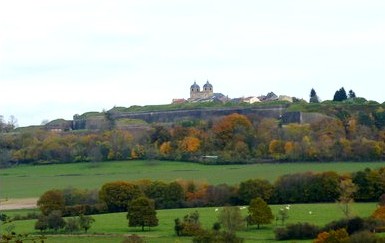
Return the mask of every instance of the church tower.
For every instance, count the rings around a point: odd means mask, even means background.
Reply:
[[[194,80],[194,84],[190,87],[190,99],[192,99],[201,98],[199,97],[200,93],[200,87]]]
[[[208,98],[212,96],[213,94],[213,88],[212,84],[210,84],[208,80],[207,80],[206,84],[203,87],[203,92],[202,90],[204,97],[204,98]]]

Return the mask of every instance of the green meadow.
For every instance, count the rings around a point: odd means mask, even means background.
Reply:
[[[48,242],[121,242],[126,235],[136,234],[146,238],[146,242],[191,242],[191,238],[185,237],[176,237],[173,229],[175,218],[181,218],[186,214],[198,209],[202,226],[208,230],[217,219],[218,212],[213,208],[197,208],[195,209],[184,209],[158,210],[157,215],[159,219],[159,226],[151,228],[149,231],[142,232],[140,228],[129,228],[125,213],[118,213],[98,215],[94,215],[95,222],[86,236],[81,233],[77,235],[63,235],[59,231],[57,235],[49,235],[47,241]],[[296,204],[290,206],[289,217],[286,223],[308,222],[317,225],[322,226],[329,222],[344,217],[341,208],[335,203],[327,204]],[[255,226],[237,233],[246,240],[246,242],[275,242],[273,230],[281,224],[274,222],[272,224],[263,226],[258,231]],[[368,216],[376,209],[376,203],[355,203],[351,205],[353,214],[364,217]],[[24,221],[14,221],[13,224],[17,232],[37,234],[38,232],[34,231],[34,224],[36,220],[26,220]],[[274,216],[280,208],[287,205],[271,205]],[[243,208],[242,212],[246,216],[248,210]],[[310,241],[300,241],[303,242],[312,242]]]
[[[304,163],[270,163],[243,165],[206,165],[194,163],[163,161],[121,161],[119,162],[81,163],[46,165],[33,166],[31,165],[24,165],[0,170],[0,198],[19,198],[38,197],[46,191],[53,188],[62,189],[67,187],[71,187],[87,189],[97,189],[107,182],[119,180],[137,180],[141,179],[162,180],[168,182],[180,179],[203,181],[212,184],[217,184],[226,183],[230,185],[235,185],[242,181],[252,178],[259,178],[266,179],[272,182],[282,175],[287,174],[310,171],[316,172],[329,171],[335,171],[339,173],[347,173],[365,169],[366,168],[377,168],[385,166],[384,162],[370,162],[362,163],[348,162],[318,163],[314,162]]]

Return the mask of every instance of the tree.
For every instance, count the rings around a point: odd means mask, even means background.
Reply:
[[[356,98],[356,95],[354,91],[353,90],[349,90],[349,97],[350,99],[355,98]]]
[[[95,222],[95,219],[91,216],[80,215],[79,218],[79,224],[80,228],[84,229],[87,234],[88,229],[90,229],[92,224]]]
[[[248,141],[252,133],[251,128],[252,130],[252,124],[248,117],[235,113],[224,117],[220,120],[215,123],[212,128],[215,138],[214,142],[220,150],[230,145],[234,145],[236,141]]]
[[[343,229],[332,230],[328,232],[325,232],[325,231],[318,234],[317,238],[312,242],[316,243],[331,243],[348,242],[349,238],[349,234],[347,233],[346,229],[342,228]]]
[[[203,228],[202,230],[199,219],[199,215],[198,211],[194,211],[194,212],[189,213],[183,217],[183,221],[182,221],[178,218],[174,219],[175,224],[174,229],[177,235],[180,236],[192,236],[197,235],[202,232]]]
[[[61,213],[62,212],[58,210],[54,210],[49,214],[47,218],[48,228],[56,231],[62,228],[66,225],[66,223],[63,218]]]
[[[345,216],[349,218],[351,213],[349,205],[353,202],[353,195],[357,190],[357,186],[353,183],[351,179],[346,179],[341,181],[339,186],[340,190],[340,193],[339,202],[341,206],[343,212]]]
[[[128,209],[127,218],[129,221],[129,227],[134,227],[141,226],[143,232],[145,226],[151,227],[159,225],[158,224],[158,220],[156,216],[155,205],[154,201],[145,197],[139,197],[139,198],[132,200],[129,204]]]
[[[372,216],[373,218],[385,221],[385,206],[381,206],[379,207],[373,212]]]
[[[319,98],[316,93],[316,92],[312,87],[310,94],[310,98],[309,102],[312,103],[319,103]]]
[[[40,215],[38,218],[38,219],[35,224],[35,229],[37,230],[44,231],[48,229],[48,217],[44,215]]]
[[[52,211],[57,210],[63,211],[65,206],[63,193],[59,190],[49,190],[42,195],[37,202],[37,206],[40,208],[41,212],[45,215],[49,215]]]
[[[99,193],[100,199],[106,203],[108,208],[109,212],[122,212],[127,210],[127,206],[130,201],[142,195],[140,188],[136,185],[128,182],[122,181],[117,181],[115,182],[110,182],[103,185]]]
[[[239,197],[244,203],[248,204],[253,199],[257,197],[259,197],[266,201],[268,201],[270,198],[273,192],[273,187],[271,183],[269,181],[261,179],[250,179],[248,180],[240,183],[238,192],[239,196]]]
[[[229,232],[233,233],[238,230],[240,230],[244,228],[244,220],[242,217],[240,208],[236,206],[231,206],[233,207],[223,207],[218,216],[218,221],[220,222],[224,229],[225,229]]]
[[[183,152],[188,153],[194,153],[198,151],[201,143],[199,139],[194,137],[186,137],[181,141],[180,146],[180,148]]]
[[[290,209],[290,205],[288,205],[284,207],[279,209],[279,210],[276,217],[276,221],[281,221],[281,225],[283,226],[285,222],[285,220],[289,218],[289,214],[288,213]]]
[[[266,202],[262,199],[258,197],[251,201],[248,209],[249,213],[247,220],[248,225],[254,225],[256,224],[258,229],[259,229],[261,224],[267,224],[271,223],[274,218],[271,209]]]
[[[80,227],[79,224],[79,220],[76,218],[67,218],[65,226],[65,230],[69,232],[71,232],[78,231]]]
[[[337,91],[336,91],[334,96],[333,101],[343,101],[347,99],[347,95],[345,90],[343,87],[341,88]]]

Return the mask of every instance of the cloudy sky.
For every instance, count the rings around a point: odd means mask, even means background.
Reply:
[[[44,120],[52,120],[57,118],[72,119],[72,115],[92,111],[108,110],[114,106],[123,106],[170,103],[173,98],[189,98],[189,86],[195,81],[202,86],[208,79],[214,86],[214,91],[233,97],[260,95],[272,91],[279,95],[288,95],[308,99],[312,87],[322,100],[332,99],[335,91],[342,87],[368,99],[384,103],[385,59],[385,0],[276,0],[272,1],[252,0],[227,1],[223,0],[113,0],[109,1],[91,0],[13,0],[0,2],[0,113],[6,120],[12,115],[16,117],[20,126],[39,124]]]

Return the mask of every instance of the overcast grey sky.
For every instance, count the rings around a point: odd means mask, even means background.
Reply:
[[[16,117],[20,126],[39,124],[45,119],[52,120],[58,118],[71,119],[74,114],[109,109],[115,106],[123,106],[170,103],[173,98],[189,98],[189,86],[196,80],[201,87],[207,79],[213,84],[215,92],[220,92],[232,98],[243,96],[260,95],[272,91],[279,95],[289,95],[308,100],[311,88],[315,89],[322,100],[332,99],[335,91],[344,86],[346,91],[353,89],[357,95],[384,103],[385,57],[385,1],[381,0],[319,0],[230,1],[174,0],[114,0],[108,1],[92,0],[13,0],[0,2],[0,77],[1,91],[0,114],[7,119],[11,114]]]

